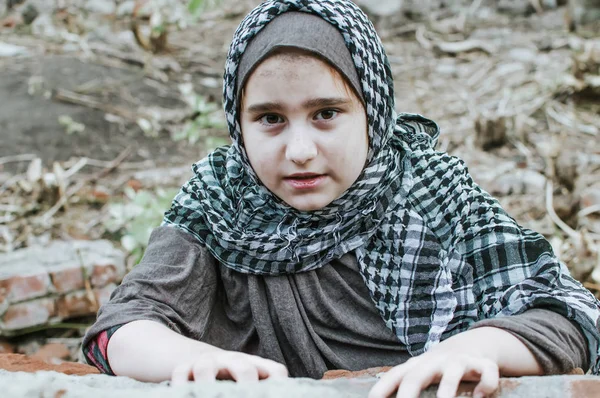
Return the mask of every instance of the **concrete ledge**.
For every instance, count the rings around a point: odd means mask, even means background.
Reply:
[[[360,398],[367,397],[368,392],[377,380],[371,377],[350,379],[322,380],[300,379],[275,380],[249,384],[238,384],[227,381],[207,383],[190,383],[184,386],[171,387],[166,383],[157,384],[143,383],[127,378],[102,375],[70,376],[54,372],[45,372],[29,373],[0,370],[0,386],[2,386],[2,397],[69,398],[81,397],[92,398],[196,398],[218,398],[233,397],[246,398],[305,397]],[[585,398],[600,397],[600,377],[590,376],[545,376],[545,377],[502,378],[500,389],[493,398]],[[471,397],[474,383],[464,383],[461,387],[459,397]],[[435,398],[435,388],[430,388],[422,394],[420,398]]]

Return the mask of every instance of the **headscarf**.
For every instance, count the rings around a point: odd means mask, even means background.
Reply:
[[[418,115],[395,114],[392,76],[386,54],[372,24],[355,4],[347,0],[270,0],[262,3],[247,15],[236,30],[227,58],[224,80],[224,108],[233,145],[218,148],[193,166],[195,176],[183,186],[165,217],[163,224],[180,228],[194,235],[223,266],[242,273],[274,276],[315,270],[349,252],[355,253],[363,279],[384,321],[412,355],[420,354],[447,337],[465,330],[479,319],[518,314],[532,307],[550,308],[579,324],[589,341],[591,360],[597,370],[599,332],[596,326],[600,313],[597,299],[570,276],[565,266],[556,259],[549,244],[541,235],[521,227],[503,211],[498,202],[474,184],[461,160],[434,150],[440,130],[435,123]],[[369,149],[366,166],[356,182],[340,197],[322,209],[308,212],[296,210],[271,193],[260,181],[252,169],[243,145],[238,113],[237,77],[240,60],[250,41],[274,18],[289,11],[310,13],[328,22],[340,32],[351,55],[360,81],[367,114]]]

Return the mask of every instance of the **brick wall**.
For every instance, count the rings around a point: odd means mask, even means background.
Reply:
[[[55,241],[46,247],[32,247],[0,255],[0,336],[10,336],[30,327],[57,323],[73,317],[95,314],[101,304],[109,300],[110,295],[124,276],[126,271],[124,254],[109,242],[102,241]]]

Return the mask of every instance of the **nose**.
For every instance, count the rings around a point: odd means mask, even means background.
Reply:
[[[304,164],[315,158],[317,155],[317,146],[306,129],[295,128],[291,133],[290,139],[287,145],[286,152],[286,159],[298,164]]]

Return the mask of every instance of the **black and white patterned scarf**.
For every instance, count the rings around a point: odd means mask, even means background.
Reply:
[[[445,338],[462,331],[480,319],[518,314],[535,307],[552,309],[577,323],[587,336],[594,372],[598,372],[599,306],[594,296],[571,277],[565,266],[556,259],[549,244],[541,235],[521,227],[505,213],[496,201],[474,183],[461,160],[434,150],[439,132],[436,123],[417,115],[395,114],[392,75],[382,44],[371,23],[359,8],[348,0],[271,0],[263,3],[246,16],[236,31],[228,54],[224,79],[224,108],[233,145],[217,149],[193,166],[195,176],[183,186],[164,218],[164,224],[181,228],[198,238],[222,265],[243,273],[273,275],[310,271],[321,267],[349,252],[355,252],[362,276],[386,324],[414,356],[422,353]],[[258,179],[250,165],[243,145],[237,109],[236,83],[239,60],[250,40],[272,19],[287,11],[311,12],[329,22],[340,31],[354,61],[362,86],[368,120],[369,148],[367,165],[358,179],[343,196],[318,211],[304,212],[293,209],[271,193]]]

